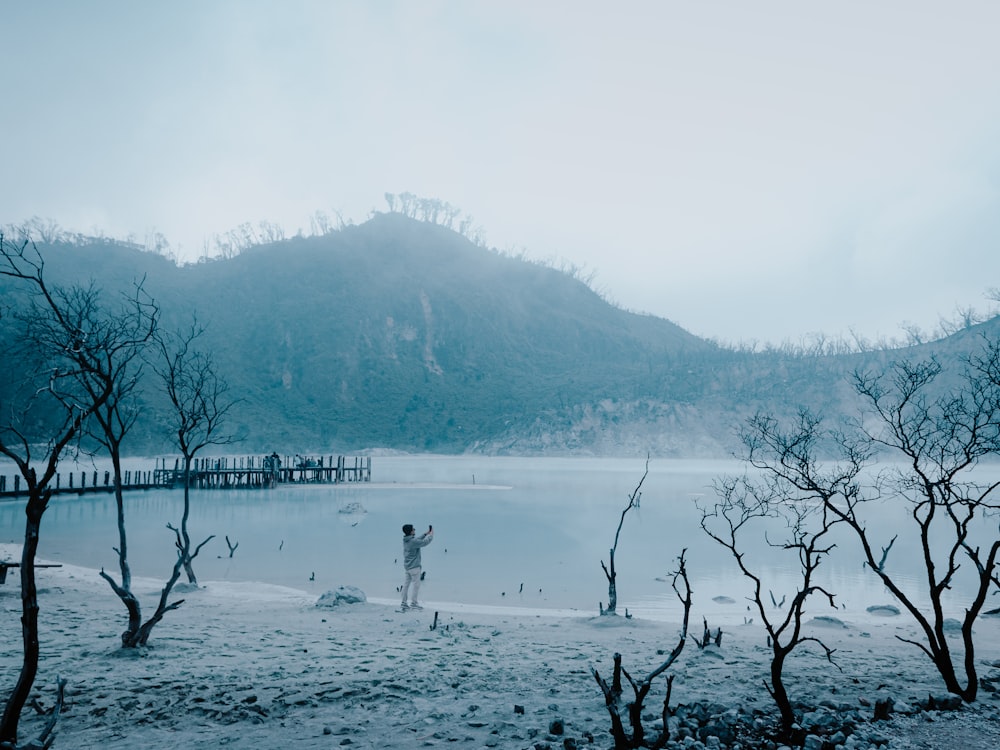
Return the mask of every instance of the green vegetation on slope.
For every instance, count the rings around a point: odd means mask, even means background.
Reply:
[[[232,258],[178,267],[162,257],[109,241],[41,246],[50,278],[61,283],[93,281],[109,291],[124,289],[140,278],[162,308],[162,324],[172,329],[187,324],[194,311],[207,330],[201,341],[241,400],[234,411],[234,426],[248,436],[247,450],[293,449],[354,450],[379,447],[417,451],[590,451],[607,453],[724,454],[733,443],[733,430],[758,408],[785,414],[800,402],[826,412],[839,412],[847,393],[843,376],[861,362],[886,353],[831,357],[730,351],[693,336],[667,320],[633,314],[608,304],[583,282],[555,269],[505,256],[475,244],[447,228],[395,214],[382,214],[363,224],[320,236],[300,237],[251,248]],[[163,446],[162,399],[151,383],[135,440],[143,449],[158,450]],[[17,305],[8,287],[3,299]],[[0,318],[0,337],[10,320]]]

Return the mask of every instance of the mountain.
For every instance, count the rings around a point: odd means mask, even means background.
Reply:
[[[273,423],[275,412],[283,415],[280,442],[394,447],[409,450],[459,451],[488,443],[510,428],[518,429],[553,404],[587,403],[605,396],[611,384],[633,382],[682,351],[709,351],[715,348],[665,320],[630,314],[610,306],[583,283],[555,270],[503,256],[476,245],[444,228],[389,213],[335,234],[306,238],[250,249],[234,259],[184,268],[184,288],[208,327],[206,339],[221,361],[236,362],[229,379],[246,397],[247,426]]]
[[[207,329],[198,346],[210,352],[238,399],[231,425],[246,436],[245,450],[290,452],[383,449],[444,452],[724,455],[734,447],[734,429],[759,408],[787,414],[802,400],[825,412],[842,412],[850,395],[844,376],[855,367],[890,355],[885,352],[824,357],[731,351],[701,339],[662,318],[631,313],[609,304],[580,280],[552,268],[503,255],[473,243],[447,228],[390,212],[336,232],[250,247],[235,257],[179,267],[160,256],[114,242],[58,243],[41,247],[49,280],[60,283],[93,281],[109,292],[126,290],[139,278],[161,307],[163,326],[173,329],[190,323],[192,311]],[[164,450],[166,411],[155,383],[147,378],[148,407],[134,437],[137,449]]]

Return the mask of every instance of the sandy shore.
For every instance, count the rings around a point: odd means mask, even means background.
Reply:
[[[59,727],[56,748],[248,748],[583,747],[610,748],[609,721],[591,667],[609,675],[615,650],[634,676],[653,670],[677,641],[678,623],[495,610],[477,611],[428,602],[423,612],[398,613],[389,602],[379,601],[318,609],[315,595],[266,585],[205,582],[155,629],[148,648],[127,652],[118,648],[125,610],[95,570],[68,566],[39,570],[42,658],[34,693],[43,705],[51,705],[58,676],[68,679],[67,702]],[[863,613],[843,613],[844,627],[816,623],[813,632],[835,649],[839,671],[809,648],[792,658],[787,671],[792,698],[811,705],[850,706],[870,716],[875,700],[888,697],[909,705],[944,690],[925,656],[895,636],[916,637],[905,617],[879,618]],[[701,701],[732,709],[774,711],[762,682],[769,655],[761,627],[743,623],[726,626],[721,648],[700,650],[690,642],[675,667],[672,705]],[[984,692],[974,706],[955,712],[918,712],[860,730],[853,747],[868,747],[875,736],[892,748],[994,748],[1000,745],[1000,693]],[[11,689],[21,660],[19,578],[13,570],[0,590],[0,625],[5,635],[0,650],[1,696]],[[1000,618],[991,617],[978,625],[980,674],[1000,681]],[[151,609],[161,582],[142,579],[133,587]],[[22,737],[34,733],[42,720],[29,708],[22,722]],[[694,618],[707,615],[712,626],[712,602],[696,595]],[[658,714],[664,696],[661,682],[646,701],[651,714]],[[18,558],[16,545],[0,545],[2,559]]]

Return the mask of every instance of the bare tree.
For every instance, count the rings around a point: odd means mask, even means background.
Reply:
[[[142,244],[142,248],[144,252],[150,252],[177,263],[177,255],[171,248],[170,243],[166,236],[161,232],[151,228],[146,234],[145,240]]]
[[[328,234],[332,232],[332,225],[329,217],[323,210],[317,210],[310,219],[311,233],[315,236],[320,236]]]
[[[678,567],[673,576],[672,587],[683,607],[682,625],[677,644],[663,662],[643,678],[635,680],[622,665],[621,653],[614,653],[611,685],[594,669],[590,670],[605,697],[605,705],[611,719],[611,733],[615,741],[614,750],[625,750],[643,747],[663,748],[670,739],[668,726],[669,708],[674,675],[667,676],[665,696],[662,709],[663,730],[660,736],[647,741],[642,721],[643,704],[655,680],[674,664],[681,654],[688,636],[689,619],[692,606],[692,593],[686,569],[685,548],[678,559]],[[633,700],[624,705],[630,729],[626,729],[622,716],[623,675],[633,691]]]
[[[873,536],[857,514],[858,504],[849,504],[841,512],[861,542],[868,565],[913,617],[924,634],[924,642],[902,639],[917,646],[931,658],[945,682],[947,690],[969,702],[975,700],[978,687],[973,626],[982,611],[991,586],[997,581],[996,568],[1000,546],[1000,536],[995,529],[986,539],[976,540],[975,523],[1000,508],[994,493],[999,483],[978,481],[972,473],[982,459],[1000,452],[1000,342],[985,340],[982,350],[967,358],[953,385],[937,383],[944,378],[944,368],[935,360],[896,363],[887,373],[855,373],[854,387],[870,408],[868,426],[862,430],[866,440],[903,460],[880,475],[881,488],[908,503],[922,553],[923,574],[931,612],[924,612],[885,566],[891,540],[878,560],[874,554]],[[969,565],[965,575],[973,584],[972,600],[965,603],[961,629],[964,652],[960,667],[956,666],[945,631],[945,598],[952,589],[964,559]],[[935,540],[947,539],[944,551],[940,552]]]
[[[601,615],[616,615],[617,599],[617,573],[615,565],[615,557],[623,524],[626,516],[630,510],[639,506],[641,495],[641,488],[648,474],[649,468],[649,456],[647,455],[644,474],[635,488],[628,498],[628,502],[622,511],[612,547],[609,552],[609,561],[607,565],[601,559],[601,566],[605,574],[608,584],[608,607],[599,606]]]
[[[968,330],[981,323],[986,319],[984,315],[971,306],[956,306],[953,318],[939,317],[938,333],[942,337],[949,336],[954,334],[963,330]]]
[[[279,242],[286,239],[286,233],[284,228],[276,222],[263,220],[258,223],[259,231],[257,237],[257,244],[269,244]]]
[[[67,307],[77,312],[90,330],[107,329],[107,333],[89,368],[77,371],[77,378],[82,389],[94,399],[100,393],[110,394],[94,412],[87,431],[107,451],[112,463],[119,543],[116,551],[120,573],[120,583],[102,569],[100,573],[124,604],[128,614],[128,624],[121,637],[123,647],[130,648],[145,644],[154,625],[160,621],[166,612],[179,606],[182,601],[168,602],[170,589],[179,576],[180,564],[174,566],[173,576],[161,594],[159,604],[151,618],[143,623],[140,601],[132,592],[123,493],[122,444],[139,416],[139,408],[134,398],[143,372],[141,354],[156,332],[159,310],[139,282],[119,314],[108,319],[113,325],[102,324],[102,313],[97,309],[85,304],[91,297],[78,295],[71,298]]]
[[[916,324],[906,321],[901,324],[901,328],[905,335],[905,342],[907,346],[919,346],[931,340],[933,336],[922,329]]]
[[[802,633],[807,601],[815,594],[820,594],[834,608],[834,595],[815,583],[815,572],[834,547],[828,536],[840,519],[830,514],[822,497],[813,492],[803,492],[781,477],[766,473],[761,478],[731,477],[717,481],[715,487],[718,500],[712,508],[701,508],[701,525],[705,532],[730,553],[741,573],[752,585],[750,600],[765,628],[772,653],[769,678],[764,684],[780,712],[783,730],[789,734],[796,719],[783,677],[786,660],[797,647],[808,642],[818,644],[831,662],[833,651],[820,640]],[[773,595],[768,588],[774,609],[768,609],[765,602],[763,580],[755,565],[748,558],[748,548],[762,536],[770,547],[788,551],[798,559],[799,582],[787,610],[777,606]],[[851,484],[858,467],[850,463],[829,469],[826,479],[830,486],[838,487]],[[759,457],[760,448],[753,432],[743,435],[750,456]]]
[[[384,198],[387,204],[389,213],[397,212],[406,216],[426,222],[443,226],[449,229],[453,228],[454,222],[461,212],[449,203],[438,199],[422,198],[406,191],[398,195],[386,192]]]
[[[35,560],[41,532],[41,521],[51,496],[58,463],[80,435],[88,418],[105,402],[111,393],[105,389],[90,393],[80,388],[80,378],[89,372],[115,328],[112,319],[98,326],[84,312],[97,307],[97,293],[91,288],[52,288],[44,279],[44,261],[34,245],[26,240],[14,245],[0,235],[0,275],[11,279],[25,294],[25,306],[15,317],[23,325],[14,360],[26,368],[24,379],[10,397],[10,403],[0,404],[0,453],[14,462],[27,488],[25,533],[20,566],[23,660],[18,680],[7,700],[0,725],[0,747],[16,748],[20,717],[37,674],[40,649],[38,625],[39,608],[35,572]]]
[[[399,202],[399,212],[405,216],[415,219],[417,202],[418,200],[417,196],[409,192],[403,192],[398,195],[397,198]]]
[[[236,402],[230,397],[228,383],[218,374],[211,356],[192,348],[204,330],[194,318],[189,328],[175,335],[158,333],[157,340],[160,356],[158,363],[154,366],[164,385],[173,409],[174,437],[183,457],[184,485],[183,512],[180,526],[167,525],[175,534],[175,544],[189,583],[197,585],[197,580],[192,563],[200,551],[215,535],[211,535],[193,548],[189,532],[191,469],[196,456],[205,446],[231,444],[236,438],[226,429],[226,417]]]
[[[30,244],[35,241],[48,245],[71,239],[69,233],[62,229],[54,219],[34,216],[18,225],[8,225],[1,230],[7,235],[8,242],[13,241],[15,245],[23,243]]]
[[[897,637],[917,647],[930,658],[943,679],[947,690],[968,702],[976,699],[978,687],[973,626],[983,610],[990,588],[998,584],[997,569],[1000,541],[995,525],[984,535],[976,530],[983,517],[1000,509],[993,495],[999,483],[979,480],[974,471],[982,459],[1000,453],[1000,343],[985,339],[981,350],[965,359],[959,373],[947,373],[937,360],[895,363],[882,373],[856,372],[853,379],[855,389],[867,407],[851,436],[822,430],[818,420],[802,421],[793,432],[782,432],[774,420],[761,418],[754,424],[757,449],[749,458],[751,464],[821,499],[828,512],[845,523],[859,539],[865,563],[915,620],[924,636],[920,641]],[[837,486],[823,472],[813,446],[825,437],[838,446],[841,458],[858,476],[877,450],[879,457],[892,460],[864,488],[853,483]],[[919,546],[923,582],[921,596],[927,596],[927,606],[905,590],[903,577],[890,569],[890,552],[899,532],[912,534]],[[867,501],[886,496],[909,507],[910,527],[881,531],[868,525],[864,512]],[[971,589],[971,598],[960,603],[966,614],[961,622],[962,654],[952,654],[946,630],[946,599],[959,597],[954,591],[960,576]]]
[[[350,220],[345,220],[341,212],[332,208],[332,217],[326,211],[318,210],[310,217],[310,231],[313,236],[321,236],[331,234],[336,231],[342,231],[350,222]]]

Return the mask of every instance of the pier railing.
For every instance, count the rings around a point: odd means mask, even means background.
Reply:
[[[336,484],[344,482],[371,482],[371,457],[281,455],[274,453],[266,456],[198,458],[191,465],[189,487],[202,489],[272,488],[284,484]],[[183,458],[157,458],[152,470],[127,470],[123,472],[122,487],[126,491],[162,488],[182,488],[184,483]],[[114,479],[111,471],[82,470],[56,475],[53,494],[80,494],[114,491]],[[26,496],[28,490],[20,475],[9,476],[0,474],[0,498]]]

